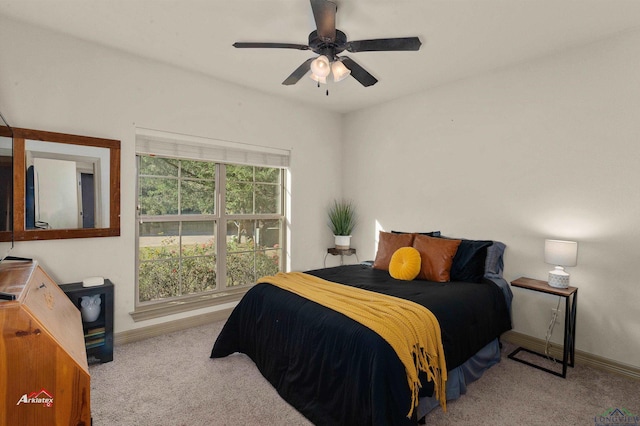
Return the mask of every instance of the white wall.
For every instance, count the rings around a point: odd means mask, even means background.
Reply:
[[[505,278],[510,281],[522,275],[545,280],[551,266],[544,264],[542,252],[545,237],[579,241],[578,266],[569,269],[572,285],[579,287],[576,349],[640,368],[640,292],[638,266],[640,251],[640,54],[640,31],[578,49],[463,81],[363,111],[350,114],[344,122],[344,195],[355,199],[363,218],[353,240],[361,259],[375,256],[376,222],[382,229],[414,231],[441,230],[446,236],[501,240],[507,245]],[[513,309],[515,331],[544,339],[552,308],[558,299],[516,288]],[[554,341],[560,337],[561,327],[555,328]]]
[[[523,276],[545,279],[550,266],[542,263],[543,238],[563,238],[579,240],[578,266],[570,269],[573,284],[579,287],[577,349],[636,366],[640,345],[640,294],[635,265],[640,249],[640,146],[638,142],[640,107],[640,33],[633,33],[576,50],[468,80],[349,115],[348,119],[228,84],[204,76],[118,52],[0,17],[0,110],[13,126],[122,140],[121,237],[18,243],[13,254],[35,257],[58,282],[73,282],[94,274],[110,278],[116,285],[116,332],[180,318],[186,314],[138,323],[131,321],[135,272],[135,199],[134,136],[135,126],[292,150],[292,219],[291,267],[296,270],[320,267],[331,237],[326,228],[325,207],[342,192],[357,202],[361,220],[352,242],[361,260],[374,257],[376,229],[441,230],[447,235],[501,240],[507,244],[505,277],[510,280]],[[515,330],[543,339],[555,298],[515,289],[514,322]]]
[[[293,230],[289,256],[291,267],[298,270],[320,267],[327,247],[333,239],[326,226],[325,208],[333,198],[340,196],[340,119],[338,115],[313,109],[225,83],[197,74],[122,53],[0,17],[0,109],[11,126],[122,140],[121,175],[121,237],[17,243],[13,255],[33,257],[38,260],[58,283],[77,282],[88,276],[103,276],[111,279],[116,287],[115,328],[118,332],[212,310],[208,309],[134,324],[129,314],[134,308],[135,256],[135,164],[134,139],[136,126],[197,136],[292,150],[291,175],[291,226]]]

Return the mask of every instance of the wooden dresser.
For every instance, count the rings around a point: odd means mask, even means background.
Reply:
[[[15,294],[16,299],[12,301],[0,300],[0,394],[0,426],[26,425],[33,426],[46,426],[61,425],[70,426],[91,425],[90,402],[90,378],[85,348],[84,336],[80,312],[63,292],[36,262],[9,262],[0,264],[0,292]]]

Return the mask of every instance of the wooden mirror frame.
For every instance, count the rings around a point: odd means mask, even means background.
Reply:
[[[0,113],[0,137],[5,137],[11,139],[13,135],[12,128],[8,125]],[[12,231],[13,221],[11,221],[11,229],[5,230],[0,230],[0,242],[13,242],[13,233]],[[13,166],[13,160],[7,159],[7,164],[11,164],[11,169]],[[10,204],[12,204],[13,194],[10,195],[11,199]],[[4,255],[4,253],[0,253],[0,257]],[[0,221],[4,219],[0,217]],[[12,186],[10,190],[13,190]],[[7,208],[11,208],[8,205]]]
[[[120,230],[120,140],[114,140],[18,128],[13,128],[13,156],[14,184],[13,223],[14,241],[24,241],[119,236]],[[25,140],[30,140],[106,148],[110,149],[109,202],[109,228],[50,229],[26,229],[25,221],[26,193],[26,161]]]

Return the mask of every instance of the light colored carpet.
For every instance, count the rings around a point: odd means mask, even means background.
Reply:
[[[262,376],[249,358],[239,353],[220,359],[209,359],[210,351],[224,322],[216,323],[116,347],[112,363],[90,365],[92,414],[94,426],[165,425],[169,426],[226,425],[308,425],[312,424],[285,402]],[[502,362],[487,371],[480,380],[469,385],[467,394],[458,400],[449,402],[447,414],[438,408],[427,416],[427,425],[595,425],[594,417],[613,407],[626,409],[640,416],[640,382],[581,366],[569,370],[566,380],[507,359],[506,355],[514,348],[505,344]]]

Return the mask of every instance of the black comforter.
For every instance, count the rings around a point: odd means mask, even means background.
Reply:
[[[267,284],[258,284],[248,291],[231,315],[217,339],[211,353],[212,358],[223,357],[235,352],[246,353],[284,399],[317,425],[414,425],[416,420],[407,418],[411,400],[404,367],[389,344],[374,332],[345,316],[280,288]],[[350,265],[307,272],[324,279],[411,300],[428,308],[437,317],[440,325],[448,370],[458,366],[492,340],[511,327],[509,313],[501,290],[489,280],[481,283],[409,281],[395,281],[387,272],[360,265]],[[432,384],[422,382],[427,391],[432,390]]]

